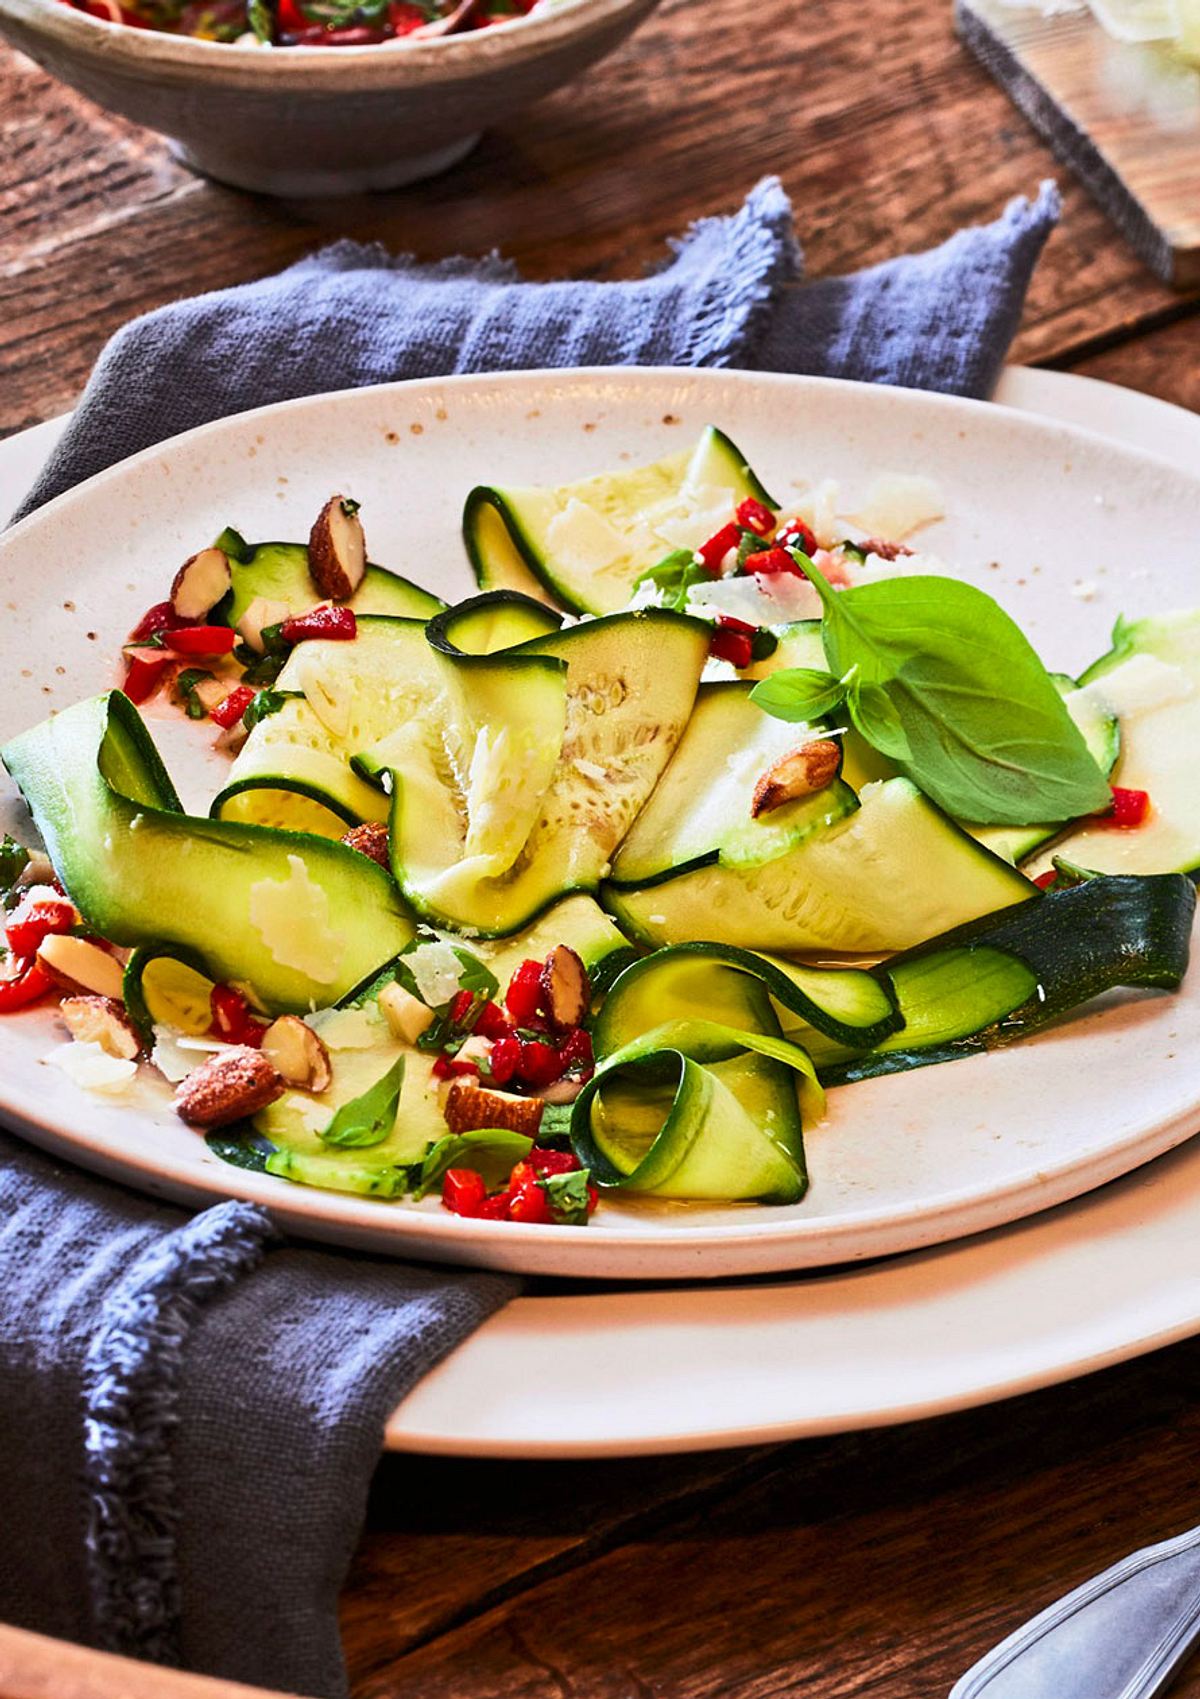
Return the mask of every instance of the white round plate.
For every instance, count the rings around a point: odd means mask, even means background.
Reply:
[[[463,378],[348,392],[242,415],[161,445],[78,488],[11,531],[0,545],[7,618],[0,647],[9,687],[0,714],[0,737],[111,681],[118,639],[190,551],[228,522],[252,537],[302,535],[330,489],[345,489],[363,501],[373,555],[450,597],[472,588],[457,535],[461,499],[474,481],[556,481],[666,452],[711,420],[728,430],[781,498],[815,479],[837,477],[852,502],[881,471],[931,473],[944,491],[947,519],[929,531],[926,543],[1007,605],[1056,669],[1075,671],[1104,647],[1115,614],[1185,605],[1200,513],[1200,480],[1098,437],[993,406],[898,390],[748,374],[631,370]],[[1163,1152],[1191,1134],[1200,1097],[1200,987],[1173,998],[1130,997],[1005,1052],[835,1092],[829,1122],[807,1134],[813,1186],[803,1203],[785,1208],[664,1208],[606,1203],[588,1231],[465,1222],[440,1210],[315,1192],[224,1166],[171,1114],[166,1091],[147,1080],[132,1107],[86,1097],[40,1059],[55,1040],[53,1017],[35,1013],[0,1026],[0,1107],[36,1141],[158,1193],[187,1200],[230,1194],[267,1201],[293,1231],[374,1249],[537,1272],[613,1278],[710,1278],[851,1261],[927,1245],[1008,1222],[1096,1186]],[[164,741],[184,797],[199,807],[216,783],[205,740],[177,721]],[[8,787],[6,823],[23,824]]]

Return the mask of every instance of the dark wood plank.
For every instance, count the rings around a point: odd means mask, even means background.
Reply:
[[[1133,1365],[972,1414],[788,1448],[718,1496],[526,1590],[414,1652],[385,1663],[386,1625],[347,1634],[355,1699],[630,1699],[631,1694],[756,1699],[803,1692],[807,1699],[938,1699],[977,1657],[1038,1609],[1131,1550],[1181,1531],[1200,1516],[1200,1408],[1195,1401],[1200,1341]],[[571,1477],[530,1466],[503,1465],[506,1501],[527,1507],[548,1500],[542,1531],[571,1515]],[[422,1499],[408,1531],[420,1541],[441,1526]],[[454,1550],[439,1540],[425,1548],[429,1574]],[[1199,1671],[1176,1688],[1180,1699],[1200,1696]],[[487,1498],[487,1470],[468,1478],[470,1495]],[[539,1537],[526,1509],[521,1512],[525,1541]],[[578,1490],[587,1493],[590,1468],[573,1470]],[[392,1490],[410,1490],[402,1473]],[[396,1538],[406,1522],[398,1506]]]
[[[1110,346],[1102,346],[1061,363],[1065,368],[1146,393],[1195,411],[1200,411],[1200,316],[1191,311],[1184,316]]]
[[[62,114],[55,159],[78,150],[115,179],[100,208],[55,185],[30,212],[25,236],[12,232],[0,274],[0,431],[11,430],[69,405],[104,339],[125,319],[182,293],[213,288],[269,272],[326,239],[351,233],[430,255],[504,248],[534,275],[629,276],[662,253],[664,239],[692,218],[730,207],[761,173],[779,172],[793,195],[812,273],[839,271],[940,241],[962,222],[993,216],[1013,192],[1033,190],[1054,165],[1041,143],[953,36],[948,8],[930,8],[926,0],[873,0],[869,12],[823,0],[806,5],[800,30],[792,0],[733,0],[711,5],[669,0],[622,54],[485,141],[475,156],[451,174],[413,189],[352,202],[283,205],[197,182],[169,161],[164,144],[113,128],[0,50],[0,113],[20,90],[24,105],[46,99]],[[1067,184],[1067,216],[1038,273],[1016,354],[1026,360],[1061,355],[1086,338],[1119,331],[1166,307],[1172,298],[1110,230],[1082,192]],[[37,201],[28,168],[8,150],[0,160],[0,197]],[[76,149],[75,122],[85,126],[86,144]]]

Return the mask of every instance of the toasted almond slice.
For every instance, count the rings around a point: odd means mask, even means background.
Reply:
[[[287,1084],[314,1093],[321,1093],[327,1089],[332,1079],[332,1070],[328,1050],[319,1036],[304,1020],[294,1015],[284,1015],[272,1022],[263,1035],[261,1050]]]
[[[541,1004],[553,1025],[561,1029],[578,1026],[587,1015],[591,999],[591,987],[586,968],[577,953],[568,946],[561,944],[553,949],[546,958],[540,981]]]
[[[38,949],[37,958],[55,982],[69,991],[81,991],[116,1000],[121,1000],[123,987],[123,970],[120,962],[96,943],[68,934],[47,935]]]
[[[142,1051],[142,1042],[122,1003],[114,998],[92,994],[66,997],[60,1005],[58,1013],[77,1042],[96,1043],[108,1055],[128,1060],[136,1060]]]
[[[833,780],[837,773],[840,760],[840,747],[833,739],[816,739],[801,745],[781,757],[759,779],[754,790],[750,811],[753,818],[777,808],[785,803],[821,790]]]
[[[288,602],[258,597],[252,600],[237,623],[236,630],[246,644],[258,654],[262,654],[265,647],[261,632],[266,628],[278,624],[288,617],[291,610]]]
[[[364,855],[386,870],[390,870],[389,827],[381,822],[368,822],[354,827],[342,836],[341,843]]]
[[[268,1058],[251,1046],[235,1046],[215,1054],[190,1073],[177,1086],[174,1101],[175,1110],[188,1124],[204,1127],[216,1127],[256,1113],[278,1099],[285,1089],[283,1078]]]
[[[479,1086],[460,1076],[451,1082],[444,1107],[446,1123],[453,1134],[484,1128],[498,1128],[513,1131],[532,1138],[536,1136],[541,1122],[544,1104],[539,1098],[523,1098]]]
[[[435,1017],[432,1009],[397,982],[393,980],[382,988],[377,998],[393,1036],[413,1046],[424,1031],[432,1024]]]
[[[581,1093],[586,1082],[581,1078],[576,1076],[563,1078],[542,1089],[538,1094],[543,1102],[559,1105],[572,1103]]]
[[[26,894],[31,887],[49,885],[53,888],[55,873],[52,863],[42,850],[32,849],[28,851],[29,859],[25,867],[15,881],[14,890]],[[53,895],[58,896],[57,890],[53,890]]]
[[[353,595],[362,581],[366,566],[366,547],[363,527],[358,515],[358,504],[341,495],[334,495],[323,507],[311,531],[308,547],[310,577],[320,597],[334,602],[344,601]]]
[[[213,545],[191,556],[176,573],[170,592],[171,606],[178,617],[190,623],[198,623],[204,619],[230,589],[232,580],[229,560],[223,551]]]

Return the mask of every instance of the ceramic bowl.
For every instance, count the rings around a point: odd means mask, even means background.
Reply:
[[[486,127],[510,117],[609,54],[651,12],[658,0],[567,0],[525,19],[449,37],[357,47],[268,49],[192,39],[100,21],[57,0],[0,0],[0,34],[64,82],[112,112],[169,137],[183,160],[208,176],[236,186],[283,196],[342,194],[397,187],[443,171],[466,155]]]

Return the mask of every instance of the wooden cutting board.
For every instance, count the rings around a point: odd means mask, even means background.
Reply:
[[[1109,36],[1086,9],[1043,16],[1039,10],[1003,4],[1003,0],[955,0],[955,20],[960,36],[1064,161],[1078,176],[1156,273],[1178,289],[1200,286],[1200,71],[1176,58],[1162,44],[1118,42]]]

